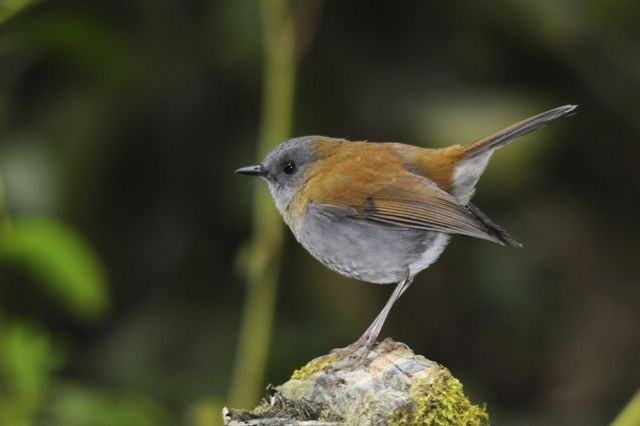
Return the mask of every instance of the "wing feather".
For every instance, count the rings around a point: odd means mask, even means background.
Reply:
[[[496,226],[490,226],[482,214],[477,214],[470,208],[462,204],[444,188],[438,186],[441,182],[425,175],[426,163],[418,161],[421,157],[415,155],[407,157],[403,152],[416,148],[404,147],[401,151],[396,144],[375,144],[352,142],[343,144],[330,157],[318,163],[306,178],[308,183],[299,191],[289,209],[292,218],[301,217],[310,204],[319,212],[334,217],[349,217],[359,220],[373,222],[399,230],[414,229],[471,236],[503,244],[508,243]],[[447,158],[451,160],[463,149],[457,146]],[[435,163],[442,165],[442,177],[449,161],[439,160]]]
[[[407,172],[389,184],[379,189],[360,204],[351,206],[347,215],[362,220],[375,222],[403,229],[408,228],[447,233],[467,235],[503,244],[471,210],[458,203],[454,197],[441,189],[429,179]]]

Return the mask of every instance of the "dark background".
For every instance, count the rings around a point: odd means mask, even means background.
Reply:
[[[256,0],[198,1],[52,1],[0,3],[0,423],[12,424],[166,424],[215,424],[229,388],[245,291],[238,251],[251,236],[252,193],[258,183],[232,173],[238,167],[255,163],[262,94],[263,52],[260,10]],[[292,133],[402,142],[432,147],[464,143],[546,109],[570,103],[580,104],[579,113],[526,137],[496,154],[479,186],[474,202],[525,246],[518,250],[457,236],[438,262],[420,275],[391,314],[381,337],[392,336],[451,369],[474,402],[487,402],[494,424],[598,425],[610,421],[639,387],[640,297],[637,274],[640,207],[639,139],[640,85],[640,3],[633,1],[467,1],[418,2],[326,1],[312,21],[297,24],[311,35],[298,64]],[[300,364],[360,336],[393,289],[350,281],[324,268],[301,248],[287,230],[272,343],[264,383],[282,383]]]

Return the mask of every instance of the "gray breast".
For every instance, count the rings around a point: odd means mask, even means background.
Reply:
[[[379,284],[398,282],[408,274],[413,276],[436,260],[446,246],[448,239],[447,235],[429,231],[383,225],[351,217],[347,215],[338,213],[331,207],[310,204],[302,226],[292,228],[299,242],[316,258],[331,269],[348,277]]]

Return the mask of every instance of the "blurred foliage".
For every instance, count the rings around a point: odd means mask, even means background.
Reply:
[[[637,391],[629,402],[611,424],[613,426],[632,426],[640,424],[640,391]]]
[[[96,390],[86,386],[79,387],[67,384],[59,384],[50,402],[41,417],[42,424],[56,424],[74,426],[94,425],[99,426],[117,426],[122,425],[159,426],[175,424],[170,419],[167,412],[147,396],[132,392],[107,392]]]
[[[9,322],[3,319],[0,323],[0,396],[0,424],[7,425],[27,425],[32,424],[43,403],[52,381],[51,374],[61,366],[61,352],[54,347],[49,334],[18,321]]]
[[[20,12],[24,9],[36,3],[41,0],[2,0],[0,3],[0,26],[5,21],[9,19],[13,16]]]
[[[55,220],[44,218],[25,219],[6,225],[0,235],[0,262],[16,264],[31,273],[50,292],[53,297],[66,305],[69,310],[81,317],[88,318],[103,314],[107,306],[108,298],[104,275],[98,260],[83,239],[72,230]]]
[[[216,424],[219,408],[227,403],[241,334],[258,333],[258,351],[238,355],[263,359],[249,388],[235,391],[248,400],[268,382],[279,383],[308,359],[353,341],[375,316],[391,289],[347,280],[319,265],[286,233],[282,233],[280,261],[266,267],[278,288],[277,311],[275,293],[245,305],[247,264],[270,258],[272,246],[236,257],[264,219],[266,232],[279,232],[281,224],[262,185],[232,174],[235,168],[254,163],[284,134],[316,134],[432,146],[467,142],[544,109],[567,103],[581,104],[577,115],[530,135],[496,155],[479,185],[475,203],[525,245],[524,250],[509,250],[471,239],[455,238],[439,262],[417,277],[408,297],[399,301],[383,331],[447,366],[463,381],[473,400],[486,401],[495,424],[597,425],[611,421],[640,384],[637,358],[640,348],[637,272],[640,206],[639,139],[640,60],[639,3],[634,1],[516,0],[444,2],[326,1],[321,14],[308,1],[290,1],[297,59],[295,77],[276,72],[285,86],[281,106],[269,104],[263,12],[260,0],[163,2],[112,0],[0,1],[0,424]],[[251,305],[276,315],[256,327],[248,321],[241,332],[242,315],[256,314]],[[267,116],[281,108],[293,111],[275,130],[266,131]],[[263,203],[254,212],[256,192]]]
[[[202,400],[193,404],[187,414],[186,423],[191,426],[214,426],[223,424],[223,420],[221,414],[223,412],[224,406],[220,400]]]

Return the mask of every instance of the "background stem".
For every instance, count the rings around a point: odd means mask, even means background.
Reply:
[[[261,394],[273,323],[282,248],[282,222],[264,185],[256,185],[254,200],[254,235],[250,244],[247,269],[247,293],[242,315],[239,341],[228,403],[235,407],[249,407],[255,404]],[[265,67],[264,71],[262,116],[257,156],[261,158],[280,142],[288,138],[291,126],[295,83],[295,51],[294,30],[288,0],[261,0],[261,8],[264,36]]]

